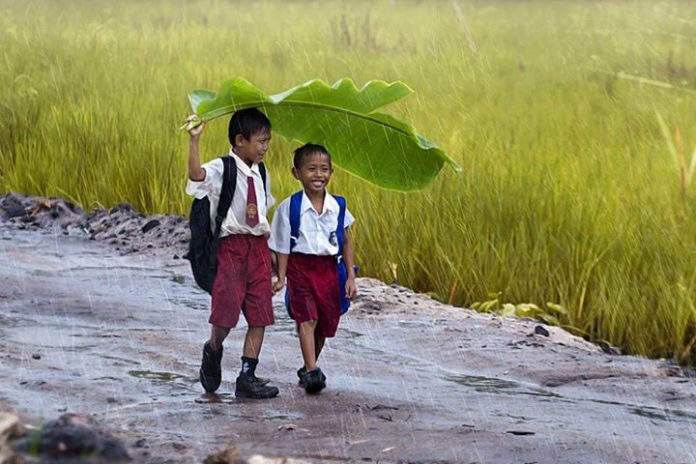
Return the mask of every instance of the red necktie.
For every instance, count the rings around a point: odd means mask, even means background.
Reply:
[[[259,223],[257,202],[255,189],[254,184],[254,179],[250,176],[248,176],[247,179],[248,190],[247,194],[246,215],[246,222],[250,227],[254,227]]]

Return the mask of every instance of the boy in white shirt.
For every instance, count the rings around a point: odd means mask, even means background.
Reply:
[[[290,197],[281,202],[273,217],[269,247],[278,254],[278,279],[273,285],[274,293],[282,289],[287,278],[290,312],[296,323],[304,362],[304,366],[298,372],[301,384],[309,394],[319,393],[326,385],[326,377],[316,364],[326,338],[335,336],[341,312],[339,292],[343,291],[347,299],[353,299],[357,292],[353,262],[353,252],[349,229],[354,221],[352,214],[345,209],[343,241],[343,259],[348,273],[345,288],[339,289],[336,255],[340,252],[336,234],[340,209],[337,200],[325,190],[333,171],[330,154],[322,145],[307,144],[294,151],[293,174],[302,184],[303,188],[298,235],[291,247]]]
[[[213,393],[221,384],[221,362],[223,351],[223,342],[232,328],[236,327],[241,312],[248,324],[243,348],[242,367],[236,381],[235,392],[236,397],[259,398],[271,398],[278,394],[278,387],[268,385],[268,380],[256,377],[255,372],[264,337],[265,327],[274,323],[271,284],[271,255],[267,243],[270,227],[266,215],[274,200],[270,192],[270,179],[262,174],[260,167],[271,140],[271,124],[267,117],[255,107],[234,112],[230,120],[227,134],[232,147],[229,154],[235,162],[237,180],[230,207],[222,224],[217,255],[218,268],[211,295],[212,299],[210,318],[211,338],[204,344],[202,364],[199,373],[200,381],[206,392]],[[199,138],[205,126],[205,122],[190,130],[187,194],[199,199],[208,196],[213,212],[217,211],[224,169],[222,158],[216,158],[201,166],[199,152]]]

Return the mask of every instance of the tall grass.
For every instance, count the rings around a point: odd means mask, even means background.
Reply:
[[[582,2],[459,2],[456,10],[451,2],[229,1],[0,1],[0,63],[0,190],[65,196],[87,207],[129,201],[145,212],[186,213],[190,200],[184,196],[187,137],[176,129],[188,111],[185,95],[193,88],[215,88],[223,79],[239,74],[271,93],[316,77],[331,81],[347,75],[359,83],[374,78],[405,81],[418,92],[390,109],[444,147],[465,169],[459,176],[446,171],[426,190],[410,195],[379,190],[337,171],[331,189],[346,195],[356,216],[357,259],[362,273],[391,281],[395,273],[399,282],[461,306],[493,298],[512,303],[560,304],[569,310],[562,322],[593,339],[605,339],[631,352],[693,360],[696,331],[696,219],[694,186],[684,179],[696,141],[696,4],[684,1]],[[291,144],[276,136],[268,160],[278,198],[298,188],[289,174]],[[211,122],[201,144],[207,159],[226,151],[225,121]],[[621,78],[620,72],[671,85],[667,88]],[[463,17],[476,44],[475,54],[461,30]]]

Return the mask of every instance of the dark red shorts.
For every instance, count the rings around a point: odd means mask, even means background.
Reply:
[[[322,256],[293,253],[288,258],[287,283],[290,302],[290,310],[297,324],[307,321],[318,321],[317,327],[318,333],[326,337],[331,337],[335,336],[340,316],[340,299],[338,286],[337,265],[335,257],[331,256]]]
[[[274,323],[272,303],[271,270],[271,260],[266,238],[262,236],[246,235],[232,235],[220,239],[218,251],[218,268],[212,294],[212,307],[209,322],[214,325],[226,328],[236,328],[241,311],[250,327],[264,327]]]

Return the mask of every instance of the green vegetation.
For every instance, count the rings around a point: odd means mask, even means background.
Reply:
[[[275,95],[268,95],[243,78],[236,77],[225,81],[217,92],[197,90],[188,95],[195,118],[181,127],[190,130],[200,124],[245,108],[260,107],[273,122],[273,131],[286,139],[300,143],[318,143],[326,147],[331,154],[333,164],[358,177],[380,187],[401,191],[417,190],[432,182],[446,161],[454,170],[459,171],[460,167],[440,149],[409,125],[376,110],[414,92],[400,80],[389,84],[379,80],[371,80],[359,89],[349,78],[341,79],[330,85],[316,78]]]
[[[691,179],[696,127],[696,4],[687,1],[495,2],[284,1],[254,2],[208,1],[0,1],[0,61],[0,190],[65,196],[89,208],[128,200],[145,212],[186,213],[189,201],[183,193],[187,139],[178,129],[189,110],[186,96],[193,88],[214,88],[225,79],[239,74],[271,94],[317,77],[329,83],[348,75],[359,85],[374,78],[404,82],[417,91],[386,110],[422,131],[464,167],[461,175],[444,170],[427,189],[410,195],[380,190],[338,171],[331,189],[347,196],[356,217],[357,258],[362,273],[435,293],[440,299],[464,306],[479,302],[491,309],[535,303],[528,312],[539,315],[535,308],[557,308],[547,312],[591,339],[605,339],[629,351],[693,361],[696,338],[696,195]],[[291,144],[276,136],[268,159],[278,199],[298,188],[289,173]],[[212,121],[201,142],[206,159],[225,152],[225,122]]]

